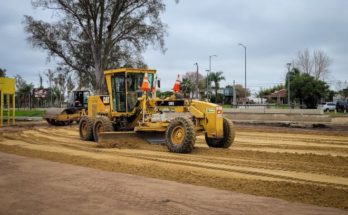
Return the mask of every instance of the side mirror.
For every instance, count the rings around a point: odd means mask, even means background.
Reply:
[[[159,89],[161,85],[160,83],[160,80],[157,80],[157,85]]]

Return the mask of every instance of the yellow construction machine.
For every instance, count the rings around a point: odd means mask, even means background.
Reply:
[[[104,72],[108,93],[105,95],[98,95],[90,96],[88,100],[88,113],[81,118],[79,125],[79,132],[81,140],[93,140],[97,142],[110,141],[119,142],[125,142],[126,138],[136,136],[141,138],[151,137],[147,139],[150,144],[152,135],[161,136],[169,151],[177,153],[189,153],[193,150],[197,135],[205,135],[206,142],[210,147],[223,148],[229,148],[235,139],[235,131],[232,121],[223,117],[223,111],[221,106],[203,101],[183,99],[179,94],[172,94],[174,95],[164,99],[156,98],[156,70],[125,68],[118,69],[108,70]],[[147,78],[150,90],[146,92],[142,90],[142,83]]]
[[[75,121],[78,122],[83,114],[84,116],[87,109],[87,104],[88,96],[90,95],[90,91],[80,90],[78,91],[74,91],[70,94],[67,106],[67,108],[48,108],[45,112],[43,116],[43,117],[49,124],[54,125],[66,125],[70,124]]]

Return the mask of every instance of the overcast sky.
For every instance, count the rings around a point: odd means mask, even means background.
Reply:
[[[244,49],[237,43],[244,43],[247,47],[247,84],[253,91],[257,91],[262,87],[269,87],[283,82],[286,69],[285,64],[295,58],[299,50],[303,50],[307,48],[312,51],[318,49],[324,51],[331,59],[330,74],[327,80],[333,88],[337,87],[337,81],[348,81],[348,0],[229,0],[216,0],[212,1],[192,0],[182,0],[176,5],[173,0],[165,0],[167,7],[162,19],[168,26],[168,36],[165,41],[167,50],[164,55],[158,50],[151,48],[144,54],[144,58],[149,67],[157,69],[164,89],[170,89],[174,83],[176,75],[195,70],[194,63],[198,62],[200,72],[204,74],[209,67],[209,55],[218,55],[212,58],[212,71],[223,71],[226,80],[223,85],[230,84],[234,81],[244,85]],[[0,1],[0,67],[8,69],[8,76],[19,74],[29,81],[38,84],[38,74],[45,72],[49,68],[54,68],[54,62],[47,63],[45,51],[33,49],[27,42],[22,23],[25,14],[44,19],[49,17],[49,13],[31,9],[30,0],[12,0],[10,1]]]

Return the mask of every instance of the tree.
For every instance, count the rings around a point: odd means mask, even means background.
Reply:
[[[340,93],[344,98],[348,98],[348,87],[345,88],[340,91]]]
[[[310,53],[308,49],[303,50],[305,51],[298,51],[297,60],[295,62],[295,66],[300,69],[301,69],[301,71],[307,74],[312,74],[313,68],[313,63],[311,58]]]
[[[60,103],[62,96],[60,89],[59,90],[58,86],[52,86],[54,87],[50,88],[51,97],[52,101],[52,105],[58,106],[59,104],[60,106]]]
[[[315,80],[324,79],[325,77],[329,72],[329,70],[328,69],[331,63],[331,61],[329,57],[322,51],[321,50],[317,50],[313,52],[314,68],[314,73],[313,73]]]
[[[190,96],[193,91],[194,91],[195,87],[195,86],[191,81],[189,78],[183,78],[180,85],[181,89],[182,93],[183,91],[184,97],[186,97]]]
[[[206,80],[202,74],[198,73],[198,77],[197,74],[197,72],[187,72],[183,75],[183,79],[187,78],[193,86],[192,87],[191,92],[196,92],[197,89],[200,94],[201,90],[202,90],[206,88]],[[198,86],[197,83],[197,77],[198,79]]]
[[[75,86],[75,85],[72,79],[71,75],[69,75],[67,79],[66,85],[68,93],[72,92],[74,90]]]
[[[220,72],[212,72],[209,74],[209,78],[208,79],[213,82],[214,82],[215,96],[216,96],[215,98],[219,97],[218,96],[218,90],[220,87],[220,82],[223,80],[225,80],[225,77],[223,76],[223,72],[219,71]],[[215,102],[217,102],[217,99],[215,99]]]
[[[197,86],[198,88],[198,90],[203,89],[205,89],[206,85],[206,81],[203,75],[199,73],[198,74],[198,86],[197,83],[197,72],[187,72],[183,75],[183,79],[187,78],[194,86],[193,91],[197,90],[196,89]]]
[[[66,82],[67,76],[66,78],[67,74],[65,73],[58,73],[56,77],[53,78],[54,84],[55,82],[55,87],[59,89],[60,93],[59,102],[61,107],[63,100],[64,102],[64,97],[66,89]]]
[[[53,90],[52,86],[53,86],[52,84],[54,76],[54,72],[52,70],[48,69],[48,71],[43,74],[48,78],[49,90],[50,102],[50,106],[54,105],[53,104]]]
[[[161,22],[160,15],[166,8],[162,0],[120,0],[116,1],[108,0],[89,1],[65,0],[33,0],[32,5],[36,8],[50,9],[56,17],[56,21],[51,23],[40,20],[36,20],[30,16],[25,16],[25,30],[28,34],[28,40],[33,46],[47,51],[49,57],[53,57],[59,60],[59,65],[75,72],[81,80],[85,79],[91,82],[94,90],[103,90],[103,71],[110,68],[119,67],[123,65],[143,65],[141,54],[150,44],[160,48],[164,53],[164,38],[166,34],[166,25]]]
[[[271,94],[275,92],[276,91],[278,91],[285,88],[286,87],[282,84],[279,84],[274,86],[270,88],[259,89],[261,90],[259,91],[258,95],[263,97]]]
[[[0,68],[0,77],[6,77],[6,69],[4,69]]]
[[[54,76],[54,72],[52,70],[48,69],[48,71],[43,74],[48,78],[48,82],[50,89],[52,87],[52,83]]]
[[[240,84],[236,84],[235,87],[236,92],[236,96],[239,101],[240,98],[244,98],[245,96],[245,90],[244,86]],[[250,96],[250,92],[249,89],[247,89],[246,94],[247,98],[248,97]]]
[[[290,73],[288,77],[290,78],[291,93],[290,95],[292,100],[298,99],[301,105],[305,104],[307,108],[316,108],[317,105],[321,98],[325,98],[328,96],[329,92],[329,87],[325,82],[320,80],[316,80],[313,76],[310,75],[305,73],[301,73],[297,68],[294,68]],[[287,80],[286,83],[288,83]]]
[[[32,93],[34,88],[34,86],[32,83],[28,84],[20,75],[15,75],[16,83],[16,92],[18,99],[17,98],[19,106],[21,106],[24,102],[24,105],[29,106],[30,106]]]
[[[161,98],[163,99],[171,96],[172,94],[173,96],[173,91],[165,91],[163,92],[158,92],[157,95]]]
[[[16,90],[19,91],[19,89],[23,86],[27,84],[25,80],[19,75],[16,75],[14,76],[16,80]]]
[[[286,87],[282,84],[279,84],[274,86],[270,88],[259,89],[261,90],[257,93],[257,95],[256,96],[260,98],[261,98],[261,103],[262,101],[262,99],[267,96],[275,92],[276,91],[278,91],[285,88]]]
[[[43,79],[41,74],[39,74],[39,75],[40,88],[43,88]]]
[[[329,72],[329,68],[331,61],[327,54],[326,54],[321,50],[317,50],[313,51],[313,54],[311,55],[309,50],[305,49],[304,51],[299,51],[297,57],[298,58],[294,60],[294,67],[299,69],[302,73],[308,74],[312,76],[317,80],[325,78]]]

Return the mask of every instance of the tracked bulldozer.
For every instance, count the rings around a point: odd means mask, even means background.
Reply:
[[[79,91],[74,91],[70,94],[68,103],[66,108],[48,108],[45,112],[43,116],[43,117],[49,124],[58,126],[62,125],[66,125],[70,124],[75,121],[78,123],[82,116],[82,115],[86,115],[87,107],[87,103],[88,97],[91,93],[88,91],[81,90]]]
[[[223,111],[221,106],[215,104],[197,100],[184,99],[178,92],[167,98],[161,99],[156,96],[156,70],[122,68],[118,69],[108,70],[104,72],[108,94],[90,96],[88,100],[88,113],[81,118],[79,125],[79,132],[81,140],[94,141],[101,143],[108,141],[114,142],[141,141],[153,143],[156,142],[163,142],[167,147],[170,152],[181,153],[189,153],[193,150],[197,135],[204,135],[207,144],[211,147],[222,148],[229,148],[235,139],[235,130],[232,121],[223,117]],[[159,141],[157,137],[161,137]]]

